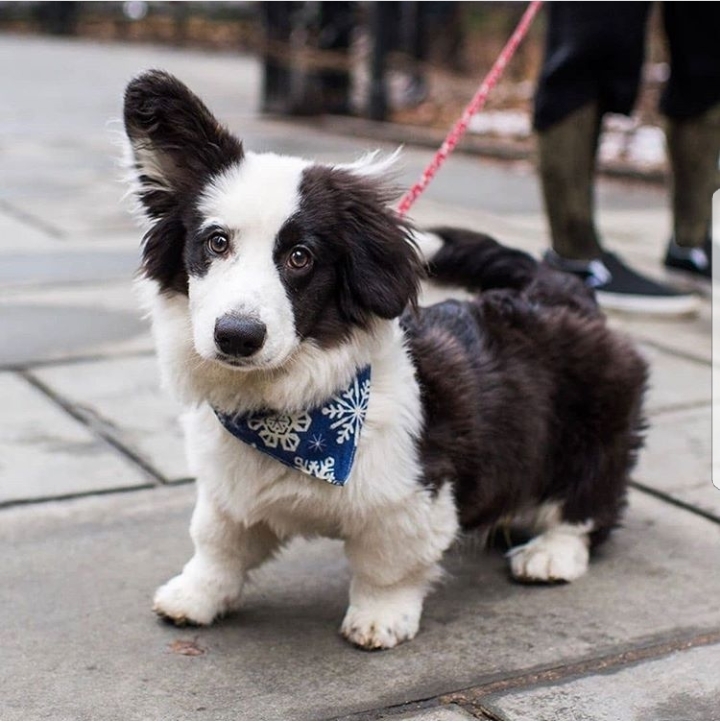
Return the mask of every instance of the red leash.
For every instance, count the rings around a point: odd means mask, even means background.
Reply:
[[[401,216],[406,214],[410,208],[430,183],[436,173],[465,133],[469,122],[474,115],[482,109],[490,92],[498,82],[506,66],[515,53],[520,43],[525,36],[535,16],[542,5],[542,0],[531,0],[521,20],[474,96],[455,125],[448,134],[440,148],[424,171],[419,181],[412,186],[402,198],[398,207],[398,212]]]

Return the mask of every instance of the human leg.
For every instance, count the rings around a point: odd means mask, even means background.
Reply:
[[[671,59],[671,74],[662,99],[661,108],[668,117],[666,129],[668,151],[672,172],[673,237],[668,245],[665,262],[667,268],[698,278],[709,279],[711,274],[711,255],[710,232],[712,195],[720,186],[718,159],[720,155],[720,46],[717,42],[716,31],[720,18],[720,9],[714,3],[685,5],[663,3],[663,12]]]
[[[595,163],[602,116],[606,111],[629,113],[636,98],[642,64],[645,26],[650,5],[646,3],[626,3],[620,4],[563,2],[550,4],[546,52],[535,100],[534,125],[537,132],[539,172],[552,243],[546,259],[553,266],[576,274],[595,290],[602,306],[619,310],[671,314],[691,313],[697,306],[697,300],[690,295],[677,292],[632,270],[617,257],[604,251],[595,227],[594,212]]]

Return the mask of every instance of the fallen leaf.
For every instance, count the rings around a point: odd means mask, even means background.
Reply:
[[[191,640],[185,639],[178,639],[172,642],[169,646],[171,652],[186,656],[200,656],[205,654],[206,650],[199,646],[197,642],[197,637]]]

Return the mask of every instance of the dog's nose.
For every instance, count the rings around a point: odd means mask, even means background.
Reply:
[[[250,356],[259,350],[263,345],[266,335],[266,327],[264,323],[251,317],[228,314],[221,317],[216,321],[214,335],[216,345],[222,353],[229,356],[244,357]]]

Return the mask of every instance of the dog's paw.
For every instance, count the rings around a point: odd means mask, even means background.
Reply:
[[[157,590],[154,597],[152,609],[156,614],[178,626],[192,625],[201,626],[208,626],[217,618],[233,608],[239,596],[239,589],[236,594],[216,595],[210,592],[214,585],[204,585],[184,574],[175,577]]]
[[[568,582],[576,580],[585,574],[588,568],[589,556],[587,540],[584,536],[570,533],[555,533],[551,531],[537,537],[526,544],[510,550],[508,554],[512,576],[519,581],[530,582]]]
[[[348,610],[341,627],[341,634],[351,643],[366,650],[390,649],[405,641],[413,639],[419,630],[420,611],[412,609],[401,609],[390,607],[375,606],[359,608],[351,605]]]

